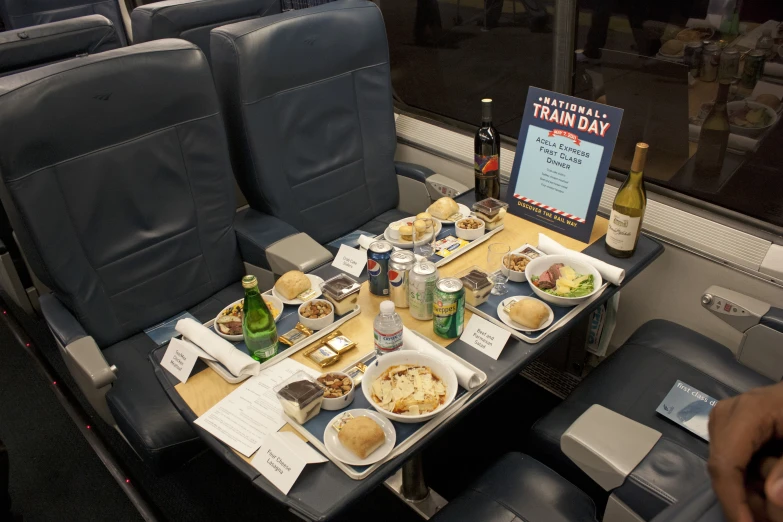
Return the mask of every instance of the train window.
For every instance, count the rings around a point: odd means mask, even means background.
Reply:
[[[377,2],[380,6],[385,20],[390,49],[393,85],[398,101],[414,112],[420,111],[457,125],[476,126],[481,118],[481,98],[494,98],[495,125],[503,135],[517,137],[528,85],[551,88],[553,35],[551,31],[552,5],[539,0],[382,0]]]
[[[646,176],[649,182],[778,226],[783,226],[783,128],[778,123],[783,95],[783,60],[778,47],[783,41],[783,4],[764,0],[746,0],[737,6],[733,0],[629,2],[606,0],[586,0],[580,3],[574,89],[576,96],[598,100],[624,109],[623,121],[611,167],[621,172],[628,171],[635,141],[645,141],[651,144]]]

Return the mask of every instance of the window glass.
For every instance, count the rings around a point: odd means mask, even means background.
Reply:
[[[495,127],[504,135],[517,137],[528,86],[551,87],[553,36],[551,30],[553,3],[537,0],[377,0],[385,20],[390,49],[393,85],[398,101],[409,107],[459,123],[475,126],[481,122],[481,99],[489,97],[494,99],[493,118]]]
[[[744,0],[737,9],[734,0],[687,1],[667,0],[588,0],[581,3],[578,22],[574,94],[625,109],[612,168],[627,172],[635,143],[643,140],[651,145],[644,177],[650,182],[741,213],[783,227],[783,127],[779,124],[783,95],[783,26],[783,2]]]

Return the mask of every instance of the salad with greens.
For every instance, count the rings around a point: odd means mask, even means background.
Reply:
[[[592,274],[582,275],[578,274],[573,268],[562,263],[555,263],[539,276],[533,276],[531,279],[534,285],[547,293],[560,297],[582,297],[588,295],[594,291],[594,278]]]

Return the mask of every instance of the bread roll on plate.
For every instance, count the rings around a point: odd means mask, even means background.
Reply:
[[[459,206],[452,198],[446,197],[442,197],[430,206],[428,210],[429,214],[441,220],[446,220],[451,216],[459,211]]]
[[[385,434],[377,422],[365,416],[349,419],[339,432],[338,438],[342,445],[361,459],[365,459],[377,449],[385,443]]]
[[[311,288],[311,283],[304,273],[297,271],[289,271],[282,275],[275,284],[275,289],[286,299],[290,300],[295,299],[298,295]]]
[[[538,329],[549,316],[549,308],[543,303],[535,299],[522,299],[514,304],[511,308],[510,316],[511,320],[527,328]]]

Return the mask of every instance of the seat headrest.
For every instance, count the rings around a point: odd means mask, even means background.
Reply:
[[[102,15],[109,19],[114,25],[123,46],[128,44],[125,33],[119,0],[0,0],[0,14],[7,29],[23,28],[58,21],[96,14]]]
[[[389,62],[385,28],[380,10],[375,4],[362,0],[346,0],[300,10],[290,11],[279,15],[246,21],[220,27],[212,31],[212,39],[230,40],[229,46],[237,55],[242,69],[241,84],[242,102],[250,103],[283,91],[351,71]],[[212,51],[213,64],[222,58]]]
[[[0,156],[0,168],[6,181],[19,178],[37,170],[100,148],[138,137],[167,126],[220,113],[209,68],[201,50],[188,42],[170,39],[141,44],[44,66],[0,79],[0,110],[6,123],[0,127],[0,142],[7,153]],[[38,149],[37,154],[29,154],[30,146]]]
[[[138,43],[158,39],[172,37],[178,37],[184,32],[195,28],[222,23],[227,23],[251,17],[258,17],[280,12],[280,0],[167,0],[137,7],[131,13],[134,41]]]
[[[86,54],[91,54],[117,48],[122,46],[112,22],[102,15],[92,15],[20,29],[16,29],[0,33],[0,75]]]

